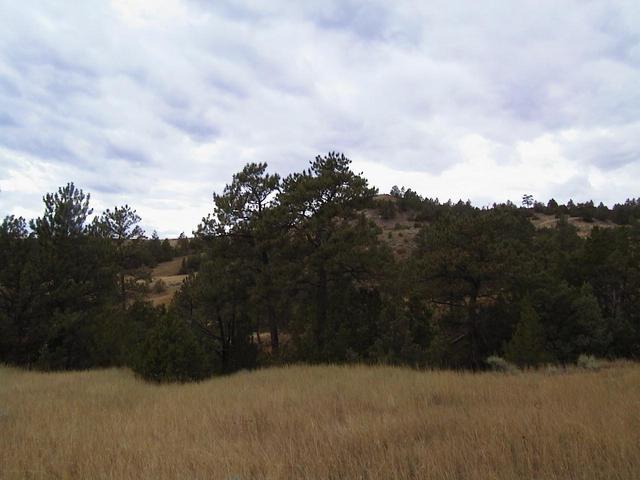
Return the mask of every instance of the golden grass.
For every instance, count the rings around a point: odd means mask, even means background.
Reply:
[[[0,477],[5,478],[94,478],[117,479],[195,478],[232,479],[268,478],[491,479],[636,479],[640,477],[640,365],[620,364],[597,372],[571,371],[551,375],[540,371],[513,375],[490,373],[421,372],[391,367],[316,367],[296,366],[241,373],[196,384],[154,386],[138,380],[127,370],[114,370],[45,374],[0,367]]]

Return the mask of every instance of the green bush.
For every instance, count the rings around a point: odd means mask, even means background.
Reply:
[[[391,201],[378,201],[378,209],[381,219],[388,220],[396,218],[396,208],[395,204]]]
[[[157,279],[153,285],[152,289],[153,293],[158,294],[164,293],[167,289],[167,285],[166,284],[162,279]]]
[[[171,315],[164,315],[150,331],[142,345],[133,366],[134,371],[146,380],[157,382],[183,382],[200,380],[208,374],[208,361],[201,347],[187,324]]]
[[[576,363],[578,367],[583,369],[590,370],[599,370],[601,367],[600,362],[593,355],[589,355],[581,354],[578,358]]]
[[[507,373],[514,373],[518,372],[518,367],[499,356],[490,356],[485,361],[491,370]]]
[[[545,349],[545,340],[543,327],[538,316],[529,299],[525,299],[521,306],[520,318],[513,335],[511,339],[504,347],[506,359],[520,367],[535,367],[548,361],[549,357]]]
[[[186,257],[182,259],[179,274],[187,275],[198,271],[202,262],[202,254],[194,254]]]

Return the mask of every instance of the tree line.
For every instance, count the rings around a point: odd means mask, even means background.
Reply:
[[[572,207],[547,204],[559,218],[556,228],[536,230],[529,218],[541,206],[528,197],[521,208],[509,202],[479,209],[466,202],[452,203],[423,198],[412,191],[393,187],[392,202],[375,201],[376,191],[363,176],[352,171],[350,161],[340,153],[316,157],[305,170],[283,177],[268,172],[266,163],[248,163],[221,192],[213,194],[214,209],[196,228],[192,240],[182,236],[177,251],[165,247],[165,255],[189,255],[182,266],[188,277],[168,308],[154,308],[140,292],[140,270],[161,258],[163,241],[145,239],[135,211],[127,206],[106,211],[90,220],[89,196],[71,184],[44,198],[44,216],[29,222],[9,215],[0,227],[0,362],[47,369],[85,368],[126,364],[147,379],[185,381],[241,369],[286,362],[385,363],[427,367],[483,369],[490,355],[500,355],[521,366],[574,362],[580,354],[632,358],[640,357],[640,230],[635,199],[623,204],[628,214],[618,228],[594,228],[588,237],[582,238],[567,219]],[[389,219],[399,211],[409,212],[420,228],[409,255],[397,256],[367,211]]]
[[[611,208],[600,202],[596,207],[592,200],[577,203],[570,199],[566,204],[559,204],[554,198],[545,203],[535,200],[532,195],[524,194],[522,200],[522,205],[530,213],[550,215],[557,217],[565,216],[577,218],[590,224],[597,220],[624,226],[635,224],[640,218],[640,198],[627,199],[624,203],[617,203]],[[388,219],[394,218],[397,212],[413,212],[413,218],[419,221],[433,221],[452,209],[459,210],[473,210],[474,208],[469,201],[465,202],[461,200],[454,204],[449,200],[443,203],[437,198],[423,198],[415,191],[394,186],[389,194],[398,201],[393,203],[385,202],[378,207],[383,218]],[[516,207],[516,205],[507,201],[506,206]]]

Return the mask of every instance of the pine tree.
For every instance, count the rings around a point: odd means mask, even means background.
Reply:
[[[274,271],[277,267],[274,260],[277,255],[277,245],[287,227],[280,224],[273,218],[272,211],[276,201],[276,194],[280,189],[280,176],[267,173],[267,163],[250,163],[233,176],[231,183],[225,186],[222,194],[214,194],[214,212],[206,217],[198,229],[197,236],[221,243],[231,240],[234,247],[233,251],[243,258],[247,268],[252,272],[251,284],[248,293],[256,306],[255,313],[257,329],[261,317],[266,317],[270,335],[271,351],[275,353],[279,348],[279,316],[277,311],[278,283]]]
[[[548,360],[548,356],[545,349],[545,338],[542,324],[541,323],[539,317],[529,299],[526,299],[521,302],[521,307],[520,318],[513,335],[511,339],[505,347],[505,357],[510,361],[521,367],[534,367]]]
[[[116,260],[120,269],[119,275],[120,291],[122,306],[126,308],[127,294],[127,287],[126,276],[139,267],[141,262],[137,255],[139,241],[145,238],[145,231],[138,225],[141,219],[131,207],[125,205],[121,207],[115,207],[112,211],[108,209],[104,211],[100,217],[95,217],[91,225],[91,230],[94,235],[108,239],[113,242],[116,250]]]
[[[209,371],[207,358],[188,325],[181,320],[172,315],[163,315],[148,334],[133,363],[133,370],[147,380],[158,382],[183,382],[199,380],[205,377]]]
[[[484,360],[496,347],[489,343],[499,326],[498,318],[484,313],[491,307],[505,300],[512,287],[519,285],[527,273],[527,257],[535,229],[519,209],[506,206],[487,211],[473,211],[458,214],[450,213],[432,224],[423,228],[417,238],[417,249],[410,261],[416,280],[417,287],[439,312],[444,321],[440,329],[445,331],[452,343],[466,346],[466,359],[461,366],[481,369]]]
[[[368,186],[367,180],[350,169],[351,161],[343,155],[331,152],[325,157],[318,156],[304,172],[293,174],[284,179],[282,191],[278,196],[280,214],[289,226],[287,242],[289,270],[289,291],[296,296],[300,305],[295,320],[300,349],[304,351],[306,356],[319,360],[327,360],[335,332],[345,327],[351,318],[346,314],[347,306],[333,301],[339,298],[336,291],[363,287],[368,282],[372,287],[371,276],[377,265],[386,254],[378,239],[378,228],[361,214],[361,209],[369,205],[376,190]]]

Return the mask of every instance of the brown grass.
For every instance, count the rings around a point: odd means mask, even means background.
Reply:
[[[418,234],[422,226],[426,225],[426,221],[417,223],[411,219],[412,215],[408,212],[397,211],[395,217],[391,219],[385,219],[381,218],[380,213],[375,209],[368,209],[363,211],[365,217],[373,221],[381,230],[379,239],[389,245],[396,258],[402,259],[406,259],[413,250],[415,246],[415,238]],[[395,227],[399,225],[400,229]],[[388,197],[394,198],[389,195]]]
[[[178,275],[180,271],[182,263],[182,260],[186,258],[186,256],[180,256],[176,257],[169,261],[159,263],[152,271],[152,277],[160,277]]]
[[[423,227],[429,224],[423,221],[416,222],[412,219],[413,213],[398,211],[393,219],[382,219],[377,209],[368,209],[363,211],[366,217],[374,222],[381,230],[380,240],[387,243],[391,248],[397,258],[406,259],[415,248],[415,238]],[[605,228],[615,228],[616,224],[595,219],[591,222],[587,222],[578,217],[569,217],[568,222],[576,228],[579,236],[585,238],[589,236],[594,227]],[[558,223],[559,219],[552,215],[537,213],[531,216],[531,221],[536,229],[546,229],[555,228]],[[396,229],[397,223],[402,228]]]
[[[182,260],[187,257],[182,256],[172,259],[171,261],[159,263],[152,271],[151,277],[153,282],[161,280],[166,285],[166,289],[161,292],[154,292],[152,289],[147,296],[147,300],[151,301],[155,305],[169,305],[174,296],[180,289],[184,280],[188,276],[179,274],[181,268]]]
[[[591,233],[591,231],[594,227],[605,228],[613,228],[617,226],[612,222],[599,220],[595,219],[591,222],[587,222],[578,217],[569,217],[568,222],[575,227],[576,227],[578,235],[584,238],[588,237]],[[559,221],[560,220],[553,215],[537,213],[530,220],[537,229],[551,228],[555,228]]]
[[[160,281],[164,282],[165,289],[160,292],[154,292],[153,287],[146,297],[146,299],[150,301],[155,305],[169,305],[175,294],[179,291],[182,286],[183,281],[187,278],[187,275],[172,275],[168,276],[151,277],[154,283]]]
[[[199,384],[155,386],[138,380],[127,370],[113,370],[45,374],[0,367],[0,477],[8,479],[39,478],[193,478],[248,479],[252,478],[505,479],[637,479],[640,471],[640,366],[622,364],[597,372],[571,371],[553,375],[538,372],[510,375],[487,373],[420,372],[390,367],[296,367],[275,368],[210,380]]]

